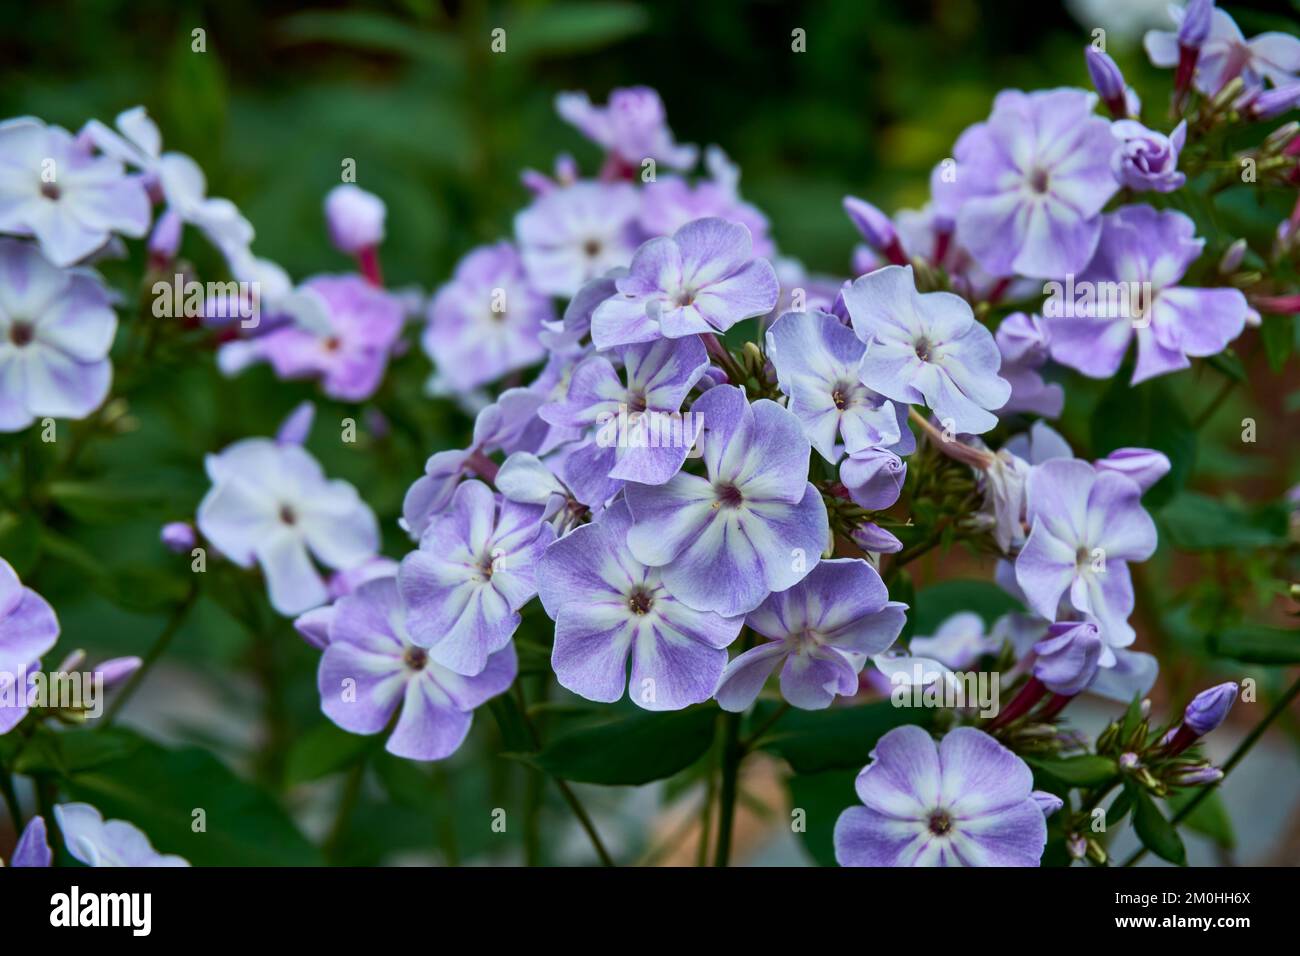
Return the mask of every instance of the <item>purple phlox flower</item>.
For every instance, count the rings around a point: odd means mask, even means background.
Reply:
[[[498,472],[495,485],[505,499],[518,503],[543,506],[543,520],[551,523],[558,536],[566,533],[585,519],[601,511],[600,503],[589,504],[582,501],[560,476],[564,471],[565,461],[574,446],[570,445],[551,453],[545,460],[529,452],[519,451],[508,456]]]
[[[640,196],[631,184],[582,181],[554,189],[540,196],[515,218],[515,233],[524,267],[533,288],[546,295],[573,296],[587,281],[629,264],[638,241],[635,221],[640,209]]]
[[[1095,616],[1107,646],[1102,653],[1102,666],[1112,666],[1111,647],[1127,647],[1136,637],[1127,619],[1135,603],[1127,561],[1145,561],[1156,549],[1155,523],[1140,504],[1141,490],[1133,480],[1116,472],[1100,471],[1082,460],[1050,460],[1032,469],[1027,482],[1027,514],[1032,531],[1015,562],[1016,577],[1032,609],[1051,622],[1057,619],[1058,604],[1066,593],[1074,610]]]
[[[688,223],[671,236],[649,239],[635,252],[628,275],[616,280],[618,294],[602,303],[592,315],[592,337],[597,349],[726,330],[739,321],[769,313],[778,299],[779,287],[773,267],[767,260],[753,257],[750,231],[743,225],[714,217]]]
[[[53,855],[47,839],[47,827],[42,816],[36,815],[30,819],[21,834],[9,863],[10,867],[48,867],[52,865]]]
[[[1002,646],[1001,638],[986,633],[984,621],[980,615],[971,611],[961,611],[946,618],[932,636],[914,636],[907,646],[911,653],[931,658],[954,670],[965,670],[970,668],[983,656],[996,654]]]
[[[374,555],[352,567],[339,570],[329,576],[327,583],[330,599],[335,600],[353,592],[369,581],[387,577],[395,577],[399,566],[397,561],[381,555]]]
[[[1075,696],[1090,684],[1098,671],[1100,659],[1105,646],[1096,623],[1067,621],[1050,624],[1047,636],[1034,645],[1033,675],[1052,692],[1065,696]]]
[[[1082,269],[1094,254],[1100,233],[1099,213],[1118,188],[1109,165],[1116,146],[1106,121],[1092,114],[1095,96],[1080,90],[1063,88],[1026,94],[1012,89],[998,94],[989,120],[967,128],[954,148],[960,205],[956,212],[957,231],[966,247],[985,270],[996,275],[1018,274],[1046,279]]]
[[[1136,696],[1144,696],[1151,690],[1157,677],[1159,664],[1156,658],[1148,653],[1131,651],[1125,648],[1110,648],[1115,662],[1110,666],[1100,666],[1091,682],[1086,689],[1088,693],[1119,703],[1128,703]]]
[[[336,186],[328,193],[324,202],[324,208],[328,231],[335,247],[347,254],[355,256],[368,249],[373,249],[383,242],[385,231],[386,206],[381,198],[353,184],[349,183]]]
[[[698,337],[664,340],[618,348],[613,356],[598,354],[587,357],[574,369],[565,400],[542,406],[538,414],[551,425],[595,431],[593,435],[565,459],[565,478],[581,500],[594,502],[611,497],[618,487],[608,488],[609,482],[634,481],[651,485],[664,484],[678,472],[696,441],[700,427],[697,415],[680,411],[683,402],[709,365],[708,354]],[[623,368],[621,376],[611,359],[616,358]]]
[[[356,275],[318,276],[304,282],[297,295],[316,300],[324,325],[295,321],[272,330],[250,341],[256,355],[269,362],[278,376],[284,379],[319,378],[325,395],[345,401],[361,401],[371,396],[381,382],[404,322],[403,310],[398,300]]]
[[[196,546],[197,538],[193,525],[186,521],[167,522],[160,531],[160,540],[168,550],[178,554],[188,553]]]
[[[113,373],[109,353],[118,326],[108,293],[98,275],[87,269],[63,270],[51,264],[34,245],[0,237],[0,432],[22,431],[40,417],[83,419],[102,404],[108,393]]]
[[[948,183],[943,180],[944,168],[940,164],[931,175],[931,188],[935,199],[920,210],[904,209],[895,214],[894,223],[907,260],[918,255],[947,273],[954,289],[974,300],[990,298],[1002,288],[1002,294],[1018,298],[1038,290],[1031,280],[1012,280],[1010,276],[992,275],[981,267],[962,244],[956,230],[956,212],[960,205],[956,182]],[[886,265],[885,261],[879,261],[870,268],[855,268],[854,275],[861,275]]]
[[[1012,395],[1000,410],[1004,415],[1015,413],[1031,413],[1051,418],[1059,417],[1064,405],[1064,390],[1060,384],[1045,382],[1040,370],[1047,362],[1049,354],[1049,337],[1048,326],[1040,316],[1015,311],[1004,318],[994,336],[1002,357],[999,374],[1011,384]]]
[[[889,262],[896,265],[905,265],[910,261],[903,250],[898,233],[888,216],[872,204],[852,196],[845,196],[842,202],[843,207],[851,222],[866,241],[868,246],[880,254]]]
[[[850,329],[832,315],[817,311],[785,313],[766,333],[767,351],[782,391],[790,397],[789,410],[798,418],[811,443],[824,458],[834,464],[847,449],[850,454],[872,448],[894,447],[900,454],[910,454],[915,448],[914,437],[907,425],[907,409],[866,387],[859,378],[859,369],[866,347]]]
[[[1218,727],[1226,718],[1228,713],[1236,700],[1239,688],[1236,682],[1226,682],[1201,692],[1186,706],[1184,713],[1184,723],[1198,736],[1204,736]]]
[[[539,339],[543,324],[555,318],[550,300],[529,283],[518,255],[510,243],[502,242],[474,250],[461,260],[451,282],[443,286],[433,298],[421,343],[435,364],[437,375],[455,390],[467,390],[495,380],[506,373],[538,362],[546,353]]]
[[[556,623],[552,665],[560,684],[586,699],[609,703],[621,699],[628,684],[628,662],[631,658],[631,700],[647,710],[675,710],[709,699],[727,662],[726,647],[734,641],[743,624],[742,618],[697,610],[682,602],[664,578],[661,569],[644,565],[628,548],[628,536],[634,525],[626,501],[615,502],[593,522],[577,528],[550,546],[541,557],[538,573],[539,596],[546,611]]]
[[[1140,105],[1137,101],[1136,94],[1126,85],[1123,75],[1118,66],[1108,54],[1090,45],[1085,48],[1085,60],[1089,74],[1094,86],[1106,107],[1116,119],[1124,119],[1138,114]]]
[[[991,333],[976,320],[967,301],[948,292],[917,293],[911,267],[888,266],[855,281],[843,295],[856,335],[869,346],[860,366],[860,380],[869,388],[899,403],[924,404],[954,430],[977,435],[996,426],[998,418],[990,412],[1004,404],[1012,392],[1009,383],[998,375],[1001,358]]]
[[[1178,159],[1186,138],[1186,121],[1181,121],[1169,136],[1149,129],[1135,120],[1121,120],[1111,124],[1112,135],[1122,144],[1112,157],[1112,168],[1118,183],[1135,191],[1152,190],[1163,193],[1172,192],[1184,184],[1186,176],[1177,169]]]
[[[906,476],[907,466],[897,454],[885,448],[864,448],[854,452],[844,459],[840,466],[839,477],[854,502],[861,507],[870,510],[883,510],[893,505],[899,498]],[[911,432],[904,425],[904,431]]]
[[[408,630],[411,618],[395,578],[387,577],[363,583],[356,591],[338,600],[328,627],[328,638],[317,674],[322,711],[338,726],[355,734],[376,734],[393,725],[384,749],[403,758],[428,761],[446,758],[459,748],[470,730],[473,709],[509,688],[517,673],[516,653],[508,642],[488,656],[475,675],[464,676],[440,664],[428,650],[414,640]]]
[[[769,399],[749,403],[743,388],[719,385],[695,400],[692,412],[703,417],[702,451],[707,478],[679,471],[667,484],[653,486],[630,483],[625,492],[635,525],[628,535],[628,547],[640,562],[660,569],[669,592],[690,607],[732,616],[753,610],[769,593],[793,586],[816,565],[830,538],[826,507],[817,489],[807,481],[810,445],[794,415]]]
[[[775,254],[775,246],[769,235],[770,225],[766,216],[754,206],[739,197],[739,170],[719,147],[712,146],[706,151],[705,162],[711,178],[692,183],[679,176],[665,176],[644,185],[639,223],[649,236],[669,236],[688,223],[697,219],[716,217],[743,224],[750,230],[754,255],[769,258]]]
[[[30,117],[21,117],[0,122],[0,233],[36,238],[45,257],[56,266],[70,266],[102,248],[114,233],[136,238],[143,237],[150,223],[151,205],[141,178],[126,174],[122,162],[110,156],[95,156],[89,146],[79,142],[66,130]]]
[[[471,443],[466,449],[437,451],[426,462],[424,474],[411,485],[404,498],[401,526],[417,541],[432,520],[447,508],[460,481],[475,471],[475,463],[482,464],[480,457],[499,451],[536,450],[534,422],[540,422],[536,413],[546,399],[532,389],[518,388],[504,391],[496,402],[483,408],[476,416]]]
[[[207,182],[202,170],[190,156],[173,151],[162,153],[161,133],[143,106],[138,106],[122,112],[115,119],[116,131],[93,119],[83,128],[80,138],[91,142],[105,155],[141,171],[144,183],[154,195],[160,193],[167,206],[151,235],[150,248],[166,259],[174,258],[179,247],[181,226],[187,224],[197,227],[217,249],[229,256],[232,250],[246,249],[254,239],[254,228],[230,200],[207,197]]]
[[[1093,463],[1098,472],[1111,471],[1125,475],[1134,481],[1144,493],[1171,470],[1171,464],[1167,456],[1158,451],[1142,448],[1120,448]]]
[[[1073,458],[1074,454],[1067,441],[1046,422],[1037,421],[1027,431],[1019,433],[1008,440],[1004,446],[1004,450],[1024,460],[1032,466],[1057,458]]]
[[[1278,88],[1294,82],[1300,72],[1300,39],[1287,33],[1268,31],[1247,41],[1231,15],[1217,8],[1212,11],[1208,32],[1199,47],[1194,83],[1197,90],[1206,95],[1214,94],[1233,78],[1240,76],[1248,88],[1260,87],[1266,79]],[[1144,45],[1152,64],[1163,68],[1173,68],[1179,65],[1180,47],[1192,39],[1181,30],[1185,15],[1195,4],[1188,4],[1186,8],[1171,7],[1170,11],[1179,32],[1150,30],[1144,37]]]
[[[799,709],[814,710],[828,708],[836,696],[852,696],[858,691],[858,675],[869,656],[882,653],[892,645],[903,628],[907,605],[889,600],[887,591],[876,569],[861,559],[822,560],[814,570],[793,587],[770,595],[746,617],[746,624],[769,640],[729,661],[714,695],[722,709],[740,713],[754,702],[769,676],[781,666],[780,685],[783,698]]]
[[[429,524],[421,537],[419,548],[402,559],[397,581],[408,612],[407,626],[413,640],[427,649],[436,663],[467,676],[483,671],[490,656],[507,646],[521,619],[518,612],[536,593],[536,564],[546,546],[555,538],[550,526],[542,522],[542,507],[522,505],[503,499],[480,481],[470,480],[457,487],[448,509]]]
[[[1045,818],[1051,816],[1058,811],[1064,806],[1064,800],[1058,796],[1045,791],[1040,791],[1036,790],[1031,793],[1032,798],[1042,811]]]
[[[695,146],[676,143],[668,126],[663,102],[656,90],[643,86],[612,89],[606,107],[596,107],[584,91],[557,94],[555,105],[557,113],[590,140],[603,147],[626,167],[637,170],[646,158],[676,169],[689,169],[696,162],[697,150]]]
[[[1047,838],[1044,812],[1033,794],[1032,771],[1018,756],[984,732],[964,726],[950,731],[938,745],[925,730],[911,724],[893,729],[880,738],[872,752],[872,762],[858,775],[855,786],[863,806],[850,807],[839,816],[834,833],[835,858],[843,866],[1038,866]]]
[[[854,543],[863,550],[871,554],[895,553],[902,550],[903,544],[897,537],[874,522],[866,522],[853,529],[850,536]]]
[[[185,867],[191,865],[179,856],[161,854],[154,849],[147,836],[132,824],[121,820],[105,820],[99,810],[86,803],[55,804],[54,815],[68,851],[75,858],[90,867]]]
[[[812,273],[797,259],[787,256],[777,256],[772,262],[781,289],[775,308],[759,322],[773,321],[788,312],[823,312],[832,315],[845,325],[850,323],[840,300],[840,293],[848,283],[841,277]]]
[[[27,713],[25,687],[18,686],[19,681],[25,682],[27,672],[55,644],[60,630],[57,616],[47,601],[31,588],[24,587],[12,566],[0,556],[0,692],[7,690],[15,697],[9,706],[0,707],[0,735],[6,733],[19,723]]]
[[[272,606],[282,615],[293,616],[328,601],[328,589],[311,558],[332,569],[352,568],[378,551],[379,533],[376,517],[349,482],[327,479],[318,462],[300,445],[281,445],[268,438],[243,439],[206,460],[207,473],[213,484],[198,507],[197,525],[202,534],[236,565],[247,568],[258,565],[266,579]]]
[[[553,173],[549,175],[530,168],[525,168],[520,175],[520,182],[535,196],[541,196],[562,187],[572,185],[580,179],[580,170],[576,160],[571,154],[561,153],[556,156],[553,166]]]
[[[1241,290],[1230,288],[1188,288],[1177,285],[1189,267],[1200,255],[1205,241],[1195,238],[1195,222],[1180,212],[1130,205],[1104,217],[1103,239],[1095,259],[1077,279],[1068,276],[1066,284],[1050,283],[1043,312],[1050,325],[1052,359],[1094,378],[1111,378],[1119,369],[1131,339],[1136,335],[1138,350],[1132,384],[1190,366],[1190,358],[1216,355],[1243,331],[1249,306]]]
[[[590,333],[592,314],[599,305],[617,292],[614,280],[627,274],[627,269],[614,269],[607,275],[595,278],[585,283],[567,304],[561,319],[544,321],[539,338],[544,347],[554,353],[572,353],[583,350],[580,344]]]

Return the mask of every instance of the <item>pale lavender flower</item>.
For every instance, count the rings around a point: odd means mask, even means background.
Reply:
[[[357,734],[376,734],[393,725],[384,749],[400,757],[425,761],[445,759],[457,750],[468,734],[474,709],[509,688],[518,670],[514,648],[508,643],[488,656],[476,675],[463,676],[442,665],[409,635],[409,613],[394,578],[386,577],[369,581],[336,602],[328,626],[328,638],[319,666],[317,682],[323,712],[341,728]]]
[[[827,460],[835,463],[846,450],[851,454],[867,449],[897,446],[899,454],[908,454],[916,448],[914,438],[906,423],[907,409],[864,386],[859,378],[859,369],[866,347],[851,330],[831,314],[816,312],[789,312],[780,317],[766,333],[767,350],[782,391],[790,397],[789,409],[800,421],[813,446]]]
[[[1100,472],[1110,471],[1125,475],[1134,481],[1144,493],[1171,470],[1171,464],[1167,456],[1160,452],[1151,449],[1126,447],[1117,449],[1105,457],[1094,462],[1094,467]]]
[[[1100,659],[1105,646],[1096,623],[1068,621],[1050,624],[1046,637],[1034,644],[1033,675],[1053,693],[1068,696],[1075,696],[1090,684],[1098,671]]]
[[[1279,87],[1295,82],[1300,71],[1300,38],[1277,31],[1265,32],[1247,41],[1231,15],[1216,7],[1210,17],[1208,33],[1204,34],[1199,46],[1194,83],[1197,90],[1207,95],[1213,94],[1239,75],[1249,89],[1261,87],[1266,80]],[[1161,68],[1173,68],[1179,66],[1180,48],[1197,39],[1182,29],[1186,13],[1196,4],[1190,4],[1185,8],[1171,7],[1169,11],[1180,31],[1149,31],[1144,38],[1144,46],[1152,63]]]
[[[0,699],[12,697],[0,710],[0,735],[12,730],[27,714],[25,687],[18,684],[25,680],[28,671],[56,642],[60,631],[57,616],[46,600],[33,590],[23,585],[12,567],[4,558],[0,556]]]
[[[1243,331],[1249,307],[1242,291],[1231,288],[1187,288],[1177,285],[1189,267],[1200,256],[1205,240],[1195,238],[1195,222],[1180,212],[1130,205],[1104,217],[1103,239],[1095,259],[1078,278],[1076,288],[1095,291],[1094,295],[1077,294],[1074,303],[1052,295],[1044,305],[1051,333],[1051,358],[1094,378],[1111,378],[1119,369],[1131,339],[1136,335],[1138,350],[1132,384],[1190,366],[1190,358],[1216,355]]]
[[[9,863],[10,867],[48,867],[52,865],[53,855],[47,839],[47,827],[42,816],[36,815],[29,820],[19,839]]]
[[[131,823],[120,820],[105,820],[99,810],[86,803],[68,803],[54,805],[54,815],[68,851],[74,858],[90,867],[186,867],[191,864],[179,856],[162,854],[156,851],[145,834]]]
[[[1140,505],[1141,489],[1124,475],[1098,470],[1082,460],[1053,459],[1033,468],[1028,478],[1026,511],[1032,529],[1015,563],[1016,578],[1032,609],[1049,621],[1055,621],[1062,597],[1068,594],[1072,608],[1096,618],[1107,646],[1102,652],[1102,667],[1114,665],[1110,648],[1129,646],[1136,635],[1127,620],[1135,602],[1127,561],[1145,561],[1156,549],[1156,528],[1150,516]]]
[[[869,346],[860,366],[860,379],[868,388],[899,403],[927,405],[939,419],[959,433],[978,434],[994,428],[998,419],[990,411],[1001,407],[1011,395],[1011,385],[998,375],[1001,357],[991,333],[977,321],[967,301],[948,292],[917,293],[911,267],[888,266],[858,279],[843,294],[857,337]]]
[[[716,217],[743,224],[750,230],[754,255],[769,258],[777,251],[769,235],[770,226],[766,216],[739,196],[739,170],[719,147],[712,146],[706,151],[705,162],[711,178],[691,183],[679,176],[662,176],[642,187],[642,207],[639,219],[641,227],[649,236],[669,236],[689,222],[699,219]]]
[[[1169,136],[1147,128],[1135,120],[1120,120],[1111,125],[1112,135],[1122,144],[1112,157],[1112,169],[1119,184],[1136,191],[1171,192],[1181,187],[1187,178],[1177,169],[1179,156],[1186,139],[1186,121],[1181,121]]]
[[[986,467],[977,470],[983,497],[981,514],[991,517],[994,539],[1003,553],[1015,553],[1024,542],[1025,536],[1023,527],[1026,483],[1030,469],[1030,464],[1004,447],[996,454],[989,457]]]
[[[422,338],[423,347],[435,364],[437,375],[453,390],[468,390],[498,379],[506,373],[537,363],[546,353],[539,339],[544,323],[554,320],[554,311],[549,299],[529,283],[518,255],[510,243],[502,242],[474,250],[461,260],[451,282],[441,287],[429,306],[429,321]]]
[[[822,560],[810,574],[790,589],[770,595],[745,618],[749,627],[769,640],[730,660],[714,695],[723,709],[740,713],[751,705],[774,670],[781,666],[780,685],[783,698],[797,708],[811,710],[828,708],[836,696],[852,696],[858,691],[858,675],[869,656],[882,653],[893,644],[904,626],[906,605],[888,600],[888,593],[876,569],[861,559]]]
[[[973,611],[963,611],[952,615],[944,620],[932,636],[914,636],[908,644],[908,649],[912,654],[933,659],[955,671],[965,670],[973,666],[981,657],[998,653],[1002,643],[1001,638],[986,634],[983,618]]]
[[[530,389],[518,388],[504,391],[497,401],[483,408],[476,416],[471,443],[467,449],[437,451],[426,462],[424,474],[411,485],[404,498],[400,525],[417,541],[432,520],[447,508],[460,481],[474,472],[476,463],[483,463],[477,458],[500,450],[508,454],[518,450],[536,450],[534,422],[540,422],[536,414],[545,400],[544,396]]]
[[[303,282],[298,293],[315,299],[325,322],[319,327],[295,322],[274,329],[249,342],[256,354],[270,363],[280,379],[319,378],[326,395],[345,401],[361,401],[371,396],[380,385],[403,324],[403,307],[396,298],[356,275],[318,276]]]
[[[1016,312],[1006,316],[999,325],[995,337],[1002,359],[999,374],[1011,384],[1012,395],[1000,410],[1004,415],[1020,412],[1032,413],[1050,418],[1059,416],[1064,406],[1064,390],[1060,384],[1045,382],[1040,370],[1047,364],[1050,351],[1050,337],[1047,323],[1038,315]]]
[[[385,233],[386,205],[379,197],[362,189],[353,183],[336,185],[327,195],[324,204],[327,227],[333,244],[342,252],[355,256],[382,243]]]
[[[637,245],[636,219],[640,208],[640,198],[633,187],[626,183],[600,183],[583,181],[556,188],[540,196],[515,218],[515,233],[524,267],[533,288],[546,295],[572,296],[589,280],[604,275],[613,268],[627,266]]]
[[[271,604],[280,613],[290,617],[326,602],[330,594],[311,558],[332,569],[352,568],[375,554],[379,544],[378,522],[352,485],[340,480],[328,480],[318,462],[300,445],[283,445],[265,437],[242,440],[206,459],[206,470],[213,484],[199,505],[197,523],[204,537],[240,568],[260,567],[267,582]]]
[[[150,239],[150,249],[166,260],[173,259],[178,251],[183,224],[190,224],[199,229],[211,243],[229,259],[248,247],[254,237],[254,228],[232,202],[227,199],[208,197],[206,178],[198,165],[190,156],[172,151],[163,153],[160,130],[141,105],[122,112],[115,119],[116,131],[95,120],[88,122],[81,134],[106,155],[140,170],[151,193],[160,193],[167,204]]]
[[[109,156],[96,156],[67,131],[27,116],[0,122],[0,232],[36,238],[45,257],[56,266],[70,266],[102,248],[115,233],[137,238],[144,236],[150,223],[151,205],[141,179],[126,174],[121,162]]]
[[[704,419],[702,446],[707,479],[681,471],[666,484],[655,486],[629,484],[625,493],[635,524],[628,537],[629,550],[645,565],[662,568],[663,581],[673,595],[691,607],[732,616],[753,610],[769,593],[793,586],[816,565],[830,537],[825,505],[817,489],[807,481],[810,445],[794,415],[773,401],[760,400],[750,404],[742,388],[718,385],[696,400],[691,411]]]
[[[995,274],[1052,278],[1082,269],[1096,250],[1101,226],[1097,215],[1118,189],[1109,164],[1116,147],[1107,121],[1093,115],[1094,96],[1081,90],[1063,88],[1026,94],[1012,89],[998,93],[990,119],[966,129],[954,148],[960,204],[956,214],[957,231],[966,247],[986,271]]]
[[[744,623],[740,616],[724,617],[710,611],[695,610],[681,601],[666,583],[659,568],[645,566],[628,549],[628,535],[633,527],[627,503],[616,501],[593,522],[577,528],[547,548],[538,565],[538,588],[543,607],[556,623],[552,666],[561,685],[589,700],[612,702],[621,699],[628,684],[628,661],[631,657],[631,700],[647,710],[676,710],[710,698],[727,661],[726,647],[734,641]]]
[[[481,672],[491,656],[507,646],[521,619],[518,612],[536,593],[535,568],[543,550],[555,538],[551,527],[542,522],[543,508],[503,500],[482,482],[470,480],[457,487],[448,509],[429,524],[420,540],[420,547],[402,560],[397,582],[408,613],[407,627],[413,641],[429,650],[433,661],[458,673],[472,676]]]
[[[1029,767],[1011,751],[984,732],[964,726],[950,731],[938,745],[925,730],[911,724],[893,729],[880,738],[872,752],[872,762],[858,775],[855,786],[863,806],[850,807],[839,816],[834,833],[835,858],[843,866],[1039,866],[1047,837],[1044,813],[1033,793],[1033,778]]]
[[[560,93],[556,98],[555,106],[560,117],[575,126],[584,136],[603,147],[626,167],[637,171],[646,158],[676,169],[689,169],[695,162],[697,151],[694,146],[676,143],[667,124],[664,106],[658,93],[652,88],[639,86],[612,90],[606,107],[596,107],[585,92]]]
[[[694,414],[682,415],[680,406],[710,364],[706,350],[697,337],[677,340],[668,339],[617,348],[614,353],[588,356],[574,370],[565,400],[543,405],[538,414],[550,424],[595,432],[565,459],[565,476],[582,501],[607,500],[619,487],[608,482],[632,481],[653,485],[664,484],[679,471],[697,437],[698,428]],[[611,358],[623,366],[621,375]]]
[[[773,267],[767,260],[753,257],[750,231],[743,225],[716,218],[692,221],[671,236],[648,239],[635,253],[627,276],[616,279],[618,294],[598,306],[592,317],[592,339],[598,349],[695,334],[725,331],[739,321],[769,313],[778,300],[779,286]]]
[[[83,419],[102,404],[108,393],[113,373],[109,353],[118,325],[108,292],[97,275],[86,269],[64,270],[52,265],[34,245],[9,239],[0,239],[0,432],[20,431],[41,417]]]

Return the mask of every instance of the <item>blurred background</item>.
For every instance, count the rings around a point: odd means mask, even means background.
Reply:
[[[295,278],[352,268],[325,236],[320,202],[350,157],[359,183],[389,204],[384,270],[391,285],[435,290],[469,248],[511,234],[512,217],[529,199],[518,178],[524,167],[548,171],[563,151],[594,175],[600,153],[553,113],[556,92],[585,89],[600,103],[612,87],[647,83],[661,92],[678,141],[721,145],[742,170],[741,193],[768,215],[777,247],[817,272],[845,275],[856,236],[839,205],[852,192],[890,212],[926,202],[929,172],[966,126],[985,117],[998,89],[1088,85],[1081,49],[1101,27],[1109,50],[1143,98],[1163,104],[1171,77],[1149,67],[1139,42],[1146,28],[1168,28],[1165,0],[1076,0],[1028,4],[996,0],[612,2],[188,2],[184,0],[0,1],[0,117],[31,114],[73,129],[140,103],[159,121],[166,147],[193,154],[209,175],[209,194],[233,199],[257,228],[256,253],[281,263]],[[313,677],[316,655],[269,616],[264,640],[253,640],[207,595],[175,645],[172,664],[133,701],[127,722],[173,741],[202,745],[286,794],[303,826],[340,862],[519,859],[537,849],[493,844],[480,821],[483,806],[516,801],[530,783],[515,766],[475,757],[497,748],[486,713],[471,746],[434,772],[378,756],[345,832],[330,822],[340,791],[338,752],[349,744],[320,716]],[[83,458],[84,477],[62,483],[50,531],[0,520],[0,551],[59,608],[67,646],[109,654],[139,653],[150,644],[188,572],[159,552],[158,524],[190,515],[206,487],[201,456],[241,436],[270,433],[297,401],[319,397],[312,385],[277,383],[263,367],[227,383],[209,367],[178,362],[153,369],[128,410],[119,440],[98,444]],[[1214,680],[1240,678],[1242,666],[1215,664],[1208,652],[1216,607],[1249,605],[1254,618],[1280,624],[1281,595],[1256,591],[1276,570],[1248,535],[1231,548],[1198,546],[1195,512],[1183,515],[1183,549],[1152,562],[1141,645],[1163,658],[1158,708]],[[1241,387],[1201,434],[1191,487],[1230,500],[1276,537],[1277,503],[1300,476],[1294,451],[1300,405],[1293,341],[1263,348],[1243,339]],[[353,481],[380,515],[394,558],[405,550],[395,523],[403,493],[432,451],[462,445],[470,423],[448,403],[422,397],[429,362],[416,348],[397,365],[381,401],[395,428],[347,448],[319,429],[311,447],[330,473]],[[1300,842],[1295,755],[1300,726],[1293,712],[1224,789],[1238,834],[1193,840],[1193,862],[1297,862]],[[1110,399],[1114,416],[1168,439],[1206,404],[1218,380],[1190,372],[1139,406],[1097,384],[1071,379],[1062,430],[1079,450],[1097,443],[1093,411]],[[594,789],[591,797],[625,855],[673,838],[657,859],[690,857],[690,820],[678,831],[671,796]],[[1211,249],[1246,235],[1262,251],[1292,201],[1229,195],[1215,211]],[[781,821],[750,806],[741,820],[741,847],[751,862],[798,862],[808,859]],[[1258,0],[1227,5],[1246,34],[1296,28],[1297,0]],[[992,565],[961,556],[918,568],[918,583],[958,574],[989,578]],[[1268,423],[1258,445],[1241,446],[1236,422],[1249,413]],[[581,837],[552,840],[547,859],[582,858]],[[121,289],[139,280],[139,260],[105,267]],[[750,785],[779,805],[781,783],[760,768]],[[216,260],[191,237],[185,252],[210,274]],[[1215,743],[1225,751],[1250,726],[1253,710]],[[321,402],[325,433],[348,409]],[[1256,672],[1266,695],[1284,675],[1274,667]],[[507,52],[491,53],[490,32],[506,29]],[[794,29],[805,31],[806,53],[790,51]],[[555,828],[570,827],[561,809],[549,809]]]

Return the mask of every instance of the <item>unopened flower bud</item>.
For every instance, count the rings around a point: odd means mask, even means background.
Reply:
[[[1191,0],[1184,9],[1182,21],[1177,32],[1177,41],[1180,48],[1195,50],[1199,50],[1208,37],[1211,29],[1214,6],[1213,0]]]
[[[1085,57],[1087,68],[1094,86],[1104,103],[1115,118],[1120,119],[1127,118],[1128,112],[1125,81],[1120,69],[1109,55],[1090,45],[1085,48]]]
[[[1238,692],[1238,685],[1234,682],[1228,682],[1200,692],[1187,706],[1184,712],[1184,724],[1198,736],[1203,736],[1214,730],[1223,722],[1236,699]]]
[[[1182,770],[1171,777],[1171,782],[1178,786],[1191,786],[1213,784],[1223,779],[1224,775],[1222,770],[1208,765],[1199,767],[1193,767]]]
[[[363,250],[375,248],[383,241],[386,210],[384,202],[378,197],[353,184],[342,184],[331,190],[325,201],[325,213],[330,236],[336,248],[349,255],[359,255]]]
[[[1048,627],[1048,635],[1034,645],[1035,659],[1033,667],[1033,675],[1056,694],[1072,696],[1082,691],[1096,675],[1103,645],[1098,627],[1091,622],[1058,622]]]
[[[174,553],[187,553],[195,546],[197,538],[194,527],[190,523],[177,521],[165,524],[161,530],[160,539],[165,546]]]
[[[1293,83],[1262,92],[1253,99],[1246,111],[1251,118],[1262,121],[1270,120],[1297,107],[1300,103],[1300,83]]]
[[[905,265],[908,261],[902,250],[896,230],[889,217],[872,204],[852,196],[846,196],[843,200],[843,207],[853,224],[869,245],[887,257],[892,264]]]
[[[1236,272],[1243,260],[1248,244],[1244,238],[1239,238],[1229,245],[1219,261],[1218,270],[1221,274],[1226,275]]]

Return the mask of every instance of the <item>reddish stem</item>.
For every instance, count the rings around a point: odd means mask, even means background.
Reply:
[[[357,258],[359,267],[365,279],[372,285],[378,288],[382,288],[384,283],[376,246],[368,246],[358,251]]]
[[[1047,688],[1035,677],[1030,677],[1028,681],[1013,700],[1001,712],[992,722],[987,729],[991,731],[1002,727],[1026,713],[1047,693]]]

